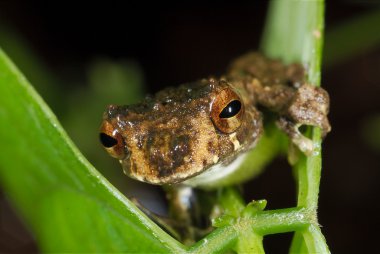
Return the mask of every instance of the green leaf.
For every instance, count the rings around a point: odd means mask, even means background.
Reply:
[[[184,251],[183,246],[169,236],[153,223],[93,168],[74,146],[50,110],[24,77],[0,49],[0,139],[1,143],[0,172],[0,179],[3,188],[11,200],[33,231],[42,252],[152,252],[163,253],[172,252],[176,253]]]

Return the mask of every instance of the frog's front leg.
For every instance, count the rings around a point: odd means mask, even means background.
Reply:
[[[252,85],[257,103],[279,114],[279,120],[276,122],[280,129],[284,131],[298,148],[303,152],[308,155],[312,153],[314,148],[311,140],[303,135],[299,130],[299,126],[306,125],[315,126],[321,128],[324,137],[331,129],[327,116],[329,109],[329,98],[328,94],[324,89],[308,84],[304,84],[297,88],[285,85],[262,86],[258,80],[254,79]]]
[[[278,126],[287,133],[294,143],[298,146],[300,150],[309,155],[313,152],[313,145],[312,141],[301,134],[299,130],[299,126],[306,125],[315,126],[321,128],[323,138],[331,129],[331,127],[328,120],[327,115],[329,111],[329,97],[327,92],[322,88],[313,86],[309,84],[304,84],[297,90],[290,103],[281,117],[278,122]]]
[[[172,186],[165,186],[165,189],[169,203],[169,216],[173,221],[182,241],[186,244],[190,244],[194,243],[197,238],[197,227],[199,223],[200,213],[200,208],[198,203],[197,198],[192,187],[183,185],[174,185]]]
[[[183,185],[174,185],[172,186],[164,186],[164,189],[167,195],[167,199],[169,202],[169,215],[168,217],[156,214],[143,206],[137,199],[131,198],[132,202],[138,207],[151,219],[169,234],[186,245],[191,245],[211,231],[210,225],[202,225],[204,223],[201,213],[200,204],[197,195],[192,187]],[[207,213],[208,212],[206,207],[202,207],[202,212],[204,208]]]

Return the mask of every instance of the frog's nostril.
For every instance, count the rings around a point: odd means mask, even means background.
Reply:
[[[100,133],[100,140],[103,146],[107,148],[110,148],[114,146],[118,143],[117,139],[114,138],[104,133]]]

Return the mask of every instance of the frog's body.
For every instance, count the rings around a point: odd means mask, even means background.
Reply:
[[[218,79],[213,78],[201,80],[197,82],[163,90],[152,97],[147,97],[141,104],[126,106],[110,106],[104,115],[101,130],[101,140],[107,151],[114,157],[119,159],[126,174],[135,179],[154,184],[173,184],[182,183],[194,186],[206,186],[211,183],[215,185],[219,180],[223,180],[238,169],[248,150],[254,147],[263,131],[262,115],[255,106],[259,105],[277,113],[279,117],[278,125],[302,151],[308,154],[314,149],[311,141],[298,132],[298,127],[303,124],[318,126],[326,133],[331,129],[327,119],[329,103],[328,94],[322,89],[304,83],[304,69],[298,65],[284,65],[280,61],[270,60],[257,53],[251,53],[235,61],[226,75]]]

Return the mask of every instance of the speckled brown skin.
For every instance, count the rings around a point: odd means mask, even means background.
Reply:
[[[200,174],[216,164],[227,164],[234,160],[237,156],[255,145],[263,130],[261,114],[255,106],[260,105],[279,114],[279,127],[285,131],[296,145],[305,153],[309,153],[313,148],[308,139],[298,132],[299,125],[305,124],[321,127],[325,134],[331,129],[327,119],[328,107],[328,94],[322,89],[304,83],[304,69],[298,65],[285,65],[278,61],[268,59],[257,53],[251,53],[236,60],[231,66],[226,75],[218,79],[213,78],[201,80],[197,82],[183,85],[177,88],[169,88],[164,90],[136,105],[122,106],[111,105],[104,114],[101,131],[111,135],[115,134],[118,141],[116,155],[112,153],[112,148],[106,148],[111,155],[119,159],[126,174],[138,180],[154,184],[175,184]],[[236,99],[241,102],[242,108],[236,116],[230,119],[219,119],[219,112],[231,101]],[[120,147],[124,147],[124,151],[120,152]],[[122,135],[122,143],[119,142]]]
[[[114,126],[124,138],[126,156],[120,160],[127,175],[142,181],[154,184],[177,183],[200,173],[214,164],[233,159],[236,154],[251,147],[255,142],[262,130],[260,113],[256,110],[250,96],[245,95],[245,91],[235,91],[240,94],[245,107],[244,114],[239,127],[234,133],[235,138],[231,140],[230,133],[224,133],[216,129],[210,115],[212,102],[224,89],[235,89],[223,80],[210,79],[184,85],[178,88],[169,88],[158,93],[153,97],[146,98],[141,104],[126,106],[110,106],[104,116],[105,124]],[[236,147],[236,139],[239,143],[239,147]]]
[[[269,59],[257,53],[250,53],[236,60],[231,66],[227,76],[230,83],[235,83],[234,80],[243,81],[246,90],[253,95],[255,103],[279,114],[279,119],[276,125],[285,132],[299,149],[307,155],[311,155],[313,151],[313,146],[312,141],[302,135],[298,129],[301,125],[306,125],[315,126],[321,128],[324,137],[331,129],[327,116],[329,112],[329,95],[324,89],[305,83],[305,79],[304,70],[301,65],[297,64],[284,65],[281,61]]]

